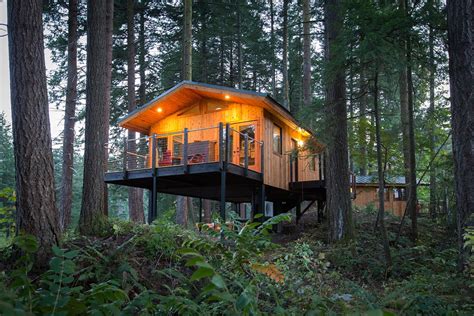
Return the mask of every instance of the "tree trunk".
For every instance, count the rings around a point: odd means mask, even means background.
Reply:
[[[410,36],[408,36],[407,43],[407,63],[408,107],[408,150],[409,154],[408,183],[408,192],[409,198],[408,202],[412,225],[411,228],[411,237],[413,241],[416,241],[418,233],[417,224],[417,199],[416,166],[415,145],[414,122],[414,111],[413,86],[411,60],[411,41]]]
[[[360,151],[360,175],[364,176],[368,175],[367,150],[367,131],[368,123],[366,111],[368,102],[365,79],[365,70],[366,69],[362,68],[360,73],[359,92],[361,95],[359,99],[359,119],[358,136],[358,140]]]
[[[432,26],[430,24],[429,31],[429,105],[428,115],[429,123],[429,131],[430,153],[430,161],[433,161],[435,156],[436,151],[435,136],[435,84],[436,66],[434,52],[434,31]],[[430,169],[430,197],[429,210],[430,216],[433,220],[436,216],[437,210],[437,195],[436,188],[437,190],[436,175],[436,167],[434,163],[432,163]],[[433,0],[429,0],[429,9],[432,13],[434,9],[433,4]]]
[[[219,77],[221,86],[222,84],[223,86],[225,82],[224,75],[225,77],[225,73],[224,62],[225,64],[224,58],[225,54],[224,53],[225,47],[224,40],[224,36],[222,33],[220,36],[220,75]]]
[[[127,67],[128,83],[127,87],[128,107],[128,111],[131,112],[136,108],[135,83],[135,42],[134,29],[135,25],[134,20],[134,0],[127,0]],[[128,195],[129,217],[131,221],[138,223],[145,223],[143,204],[143,190],[139,188],[128,187]],[[128,130],[128,150],[132,155],[128,157],[129,161],[129,168],[137,168],[137,158],[133,154],[137,153],[135,140],[136,136],[135,132]]]
[[[77,47],[78,33],[77,35],[78,23],[77,19],[78,13],[78,4],[77,0],[69,0],[68,10],[68,57],[67,61],[68,73],[66,93],[66,99],[64,123],[63,140],[62,169],[61,189],[60,212],[60,226],[62,231],[68,228],[71,223],[72,195],[73,170],[75,123],[75,112],[77,96]]]
[[[379,92],[378,87],[378,70],[376,68],[374,78],[374,90],[373,97],[374,111],[376,132],[377,164],[379,183],[379,190],[378,194],[379,204],[379,209],[377,218],[378,222],[377,224],[380,230],[381,237],[384,250],[384,254],[386,262],[386,267],[387,271],[391,268],[392,264],[391,254],[385,226],[385,222],[384,218],[385,214],[384,201],[385,191],[385,180],[384,169],[382,159],[381,131],[380,122],[380,116],[378,106],[378,96]]]
[[[48,103],[42,21],[42,0],[31,1],[8,1],[7,5],[9,26],[8,31],[9,45],[11,101],[13,133],[16,179],[17,233],[25,233],[35,235],[39,244],[39,249],[37,255],[38,261],[41,265],[46,264],[52,245],[57,244],[60,235],[59,218],[55,202],[54,172],[49,118],[48,113]]]
[[[405,178],[407,185],[407,193],[408,197],[407,206],[407,211],[410,215],[412,223],[411,232],[411,238],[414,242],[417,237],[417,216],[416,203],[417,199],[416,194],[416,171],[415,150],[414,133],[413,110],[412,81],[410,61],[411,63],[411,46],[409,33],[401,39],[403,56],[402,57],[406,64],[401,68],[399,81],[400,85],[400,102],[402,129],[403,147],[405,174]],[[407,12],[406,0],[400,0],[400,7],[403,12]]]
[[[465,228],[474,209],[474,95],[472,91],[474,84],[474,3],[470,1],[459,1],[447,0],[447,6],[449,53],[449,66],[451,101],[452,123],[452,133],[456,198],[457,214],[457,226],[459,250],[459,269],[464,268],[469,251],[463,247],[463,236]]]
[[[238,88],[242,90],[243,74],[243,67],[242,48],[242,41],[241,37],[242,33],[241,24],[241,11],[240,2],[237,2],[237,41],[238,73]]]
[[[343,15],[341,1],[339,0],[326,1],[325,10],[326,55],[327,63],[333,64],[331,68],[335,70],[331,74],[326,74],[326,106],[329,138],[327,148],[327,162],[328,164],[326,182],[327,180],[327,207],[329,211],[330,223],[330,233],[329,240],[334,241],[353,238],[352,215],[350,197],[350,190],[348,160],[347,121],[347,111],[345,99],[345,77],[344,66],[337,61],[340,60],[339,52],[335,48],[342,26]]]
[[[93,235],[101,233],[105,217],[105,199],[104,170],[106,154],[104,136],[108,134],[108,107],[110,82],[108,83],[110,68],[108,64],[109,56],[108,51],[109,41],[107,37],[112,35],[107,30],[107,18],[110,0],[105,1],[89,0],[87,8],[87,63],[85,133],[84,168],[84,174],[82,204],[79,223],[79,230],[82,234]]]
[[[202,37],[201,40],[201,68],[200,72],[201,78],[201,82],[208,83],[208,55],[207,42],[208,38],[207,31],[207,20],[208,10],[206,2],[204,0],[200,0],[199,7],[200,8],[201,30]]]
[[[146,102],[146,82],[145,84],[146,76],[145,71],[146,67],[145,60],[146,53],[145,38],[145,12],[146,8],[143,6],[140,11],[139,28],[139,75],[140,79],[139,94],[140,105],[144,105]]]
[[[114,0],[106,0],[106,38],[105,36],[107,54],[106,67],[106,73],[107,77],[106,84],[106,97],[104,115],[106,124],[103,135],[105,144],[108,144],[109,140],[110,109],[110,105],[111,97],[110,93],[111,89],[112,67],[112,50],[113,42],[112,44],[113,27],[114,5]],[[106,183],[104,181],[104,205],[103,212],[105,216],[108,216],[108,188]],[[107,172],[108,168],[108,150],[105,150],[105,154],[103,172]]]
[[[272,97],[276,97],[277,93],[276,88],[276,75],[275,54],[275,41],[274,20],[274,11],[273,0],[270,0],[270,24],[271,30],[270,28],[271,35],[270,33],[271,39],[270,38],[271,44],[271,66],[272,86]]]
[[[310,47],[311,47],[310,24],[310,0],[303,0],[303,104],[306,108],[310,107],[312,102],[311,89],[311,52]]]
[[[192,0],[184,0],[184,15],[183,38],[183,80],[192,80]]]
[[[192,80],[192,13],[192,0],[184,0],[184,10],[183,43],[184,51],[183,60],[183,71],[182,69],[183,80]],[[182,196],[177,196],[176,209],[176,222],[186,227],[188,219],[188,206],[190,203],[190,198]]]
[[[288,109],[290,108],[289,93],[289,89],[288,66],[288,12],[289,0],[283,0],[283,13],[282,11],[283,17],[283,57],[282,61],[283,65],[282,69],[283,81],[283,105]]]

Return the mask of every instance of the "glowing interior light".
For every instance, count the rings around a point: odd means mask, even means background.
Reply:
[[[163,111],[161,107],[159,107],[159,109],[158,107],[156,111],[159,113],[161,113]]]
[[[226,95],[224,96],[226,100],[230,99],[230,96],[228,95]]]
[[[303,147],[304,145],[304,141],[300,140],[298,140],[298,145],[299,147]]]
[[[216,110],[221,110],[223,108],[219,107],[216,107]]]

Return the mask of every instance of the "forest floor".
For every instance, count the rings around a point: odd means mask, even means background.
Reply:
[[[101,237],[88,238],[71,234],[65,238],[62,249],[56,249],[48,271],[29,271],[29,278],[24,278],[32,259],[23,257],[13,266],[1,266],[5,271],[0,276],[0,315],[13,310],[39,313],[64,312],[68,314],[100,313],[145,314],[222,315],[250,314],[293,315],[342,314],[357,313],[375,315],[391,314],[470,315],[474,313],[474,298],[472,277],[457,272],[454,233],[422,216],[419,221],[419,240],[413,245],[407,237],[407,226],[398,244],[394,245],[399,219],[387,216],[388,235],[392,243],[392,267],[387,270],[378,233],[374,228],[375,213],[355,212],[356,239],[353,243],[327,244],[327,224],[318,224],[314,213],[306,214],[290,234],[270,234],[264,229],[249,225],[240,233],[230,230],[224,232],[185,230],[170,222],[170,217],[160,219],[153,225],[134,225],[127,222],[112,222],[110,230]],[[6,257],[10,247],[1,253]]]

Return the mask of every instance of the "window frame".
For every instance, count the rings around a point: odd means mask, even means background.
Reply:
[[[273,123],[272,136],[272,150],[274,154],[281,155],[283,154],[283,131],[282,127],[281,127],[275,123]],[[280,136],[278,150],[275,150],[275,128],[278,128],[279,130],[279,134]]]

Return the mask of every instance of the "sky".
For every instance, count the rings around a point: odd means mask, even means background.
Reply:
[[[0,112],[5,112],[8,120],[11,124],[11,113],[10,90],[8,47],[8,38],[6,37],[0,37]],[[50,107],[50,117],[51,133],[53,138],[57,137],[62,132],[63,124],[63,112]],[[5,0],[0,0],[0,23],[7,24],[7,5]],[[47,71],[53,69],[54,65],[49,61],[49,52],[47,49],[45,52],[46,57],[45,58]],[[6,33],[2,30],[6,28],[2,26],[0,32],[0,36]]]

